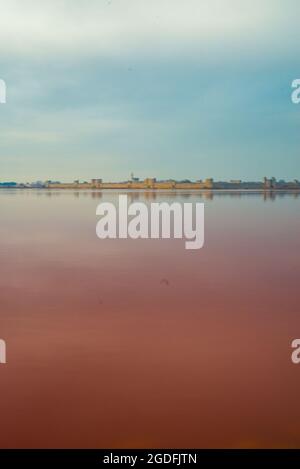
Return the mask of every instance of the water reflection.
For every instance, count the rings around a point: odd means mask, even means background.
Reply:
[[[133,199],[168,201],[202,200],[206,203],[205,244],[203,249],[191,252],[184,249],[181,240],[98,240],[95,232],[97,199],[116,201],[121,191],[1,190],[0,257],[0,335],[7,343],[8,364],[0,367],[1,398],[0,403],[0,446],[5,447],[157,447],[193,448],[198,447],[300,447],[299,369],[290,360],[290,342],[300,334],[299,288],[300,268],[300,243],[299,193],[249,192],[123,191]]]
[[[265,201],[270,200],[274,200],[289,197],[296,199],[300,197],[300,191],[264,191],[246,190],[242,191],[234,190],[217,190],[213,191],[201,190],[186,191],[182,190],[171,191],[167,190],[161,191],[163,190],[115,190],[111,189],[101,190],[66,190],[28,189],[0,189],[0,194],[15,195],[21,194],[25,196],[33,195],[39,197],[45,196],[44,197],[52,198],[63,196],[71,196],[75,198],[85,197],[89,197],[93,199],[97,199],[114,194],[125,194],[132,200],[137,200],[142,198],[148,200],[152,200],[168,198],[180,198],[184,199],[195,198],[202,198],[206,200],[214,200],[214,198],[223,197],[221,198],[228,197],[237,199],[247,197],[256,198],[260,198]]]

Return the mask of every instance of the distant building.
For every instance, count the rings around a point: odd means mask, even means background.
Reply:
[[[263,185],[264,189],[269,190],[275,189],[276,187],[276,180],[273,176],[271,179],[264,177],[264,181]]]
[[[92,179],[91,182],[92,188],[100,188],[101,186],[103,181],[101,180],[103,179],[98,178],[96,179]]]
[[[206,178],[204,182],[204,188],[207,189],[212,189],[213,187],[214,182],[213,178]]]
[[[146,178],[144,181],[144,182],[148,189],[149,188],[154,188],[154,184],[156,183],[156,178]]]

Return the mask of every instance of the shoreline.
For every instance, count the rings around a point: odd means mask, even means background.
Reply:
[[[174,192],[187,191],[214,192],[251,192],[264,193],[281,192],[300,193],[300,188],[275,188],[271,189],[257,188],[250,189],[244,188],[238,189],[240,188],[194,188],[190,187],[184,188],[185,187],[177,188],[158,187],[152,188],[116,187],[102,188],[80,187],[23,187],[11,186],[1,187],[0,185],[0,190],[27,190],[50,191],[62,190],[67,191],[92,191],[90,192],[113,191],[117,190],[120,191],[142,191],[153,192],[162,191],[164,192],[169,191]]]

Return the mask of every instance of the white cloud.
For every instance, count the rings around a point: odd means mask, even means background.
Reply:
[[[204,48],[209,44],[229,42],[233,43],[237,41],[250,45],[254,42],[265,41],[269,35],[276,36],[277,29],[284,28],[284,17],[288,10],[290,25],[296,21],[299,4],[293,0],[288,0],[284,3],[277,0],[120,0],[0,0],[0,53],[8,56],[14,54],[39,56],[69,54],[88,56],[96,54],[119,55],[136,51],[141,49],[145,52],[157,51],[176,52],[177,48]]]

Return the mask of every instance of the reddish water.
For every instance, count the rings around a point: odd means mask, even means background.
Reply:
[[[255,194],[238,195],[218,194],[211,198],[203,194],[133,193],[132,197],[141,201],[205,201],[205,247],[198,251],[186,251],[182,240],[99,240],[95,234],[97,204],[101,201],[117,200],[118,193],[94,193],[15,191],[1,190],[0,195],[0,263],[0,335],[7,343],[7,365],[0,365],[0,446],[5,447],[245,447],[300,447],[299,421],[300,366],[291,362],[291,340],[300,337],[300,198],[293,195],[278,196],[274,199]]]

